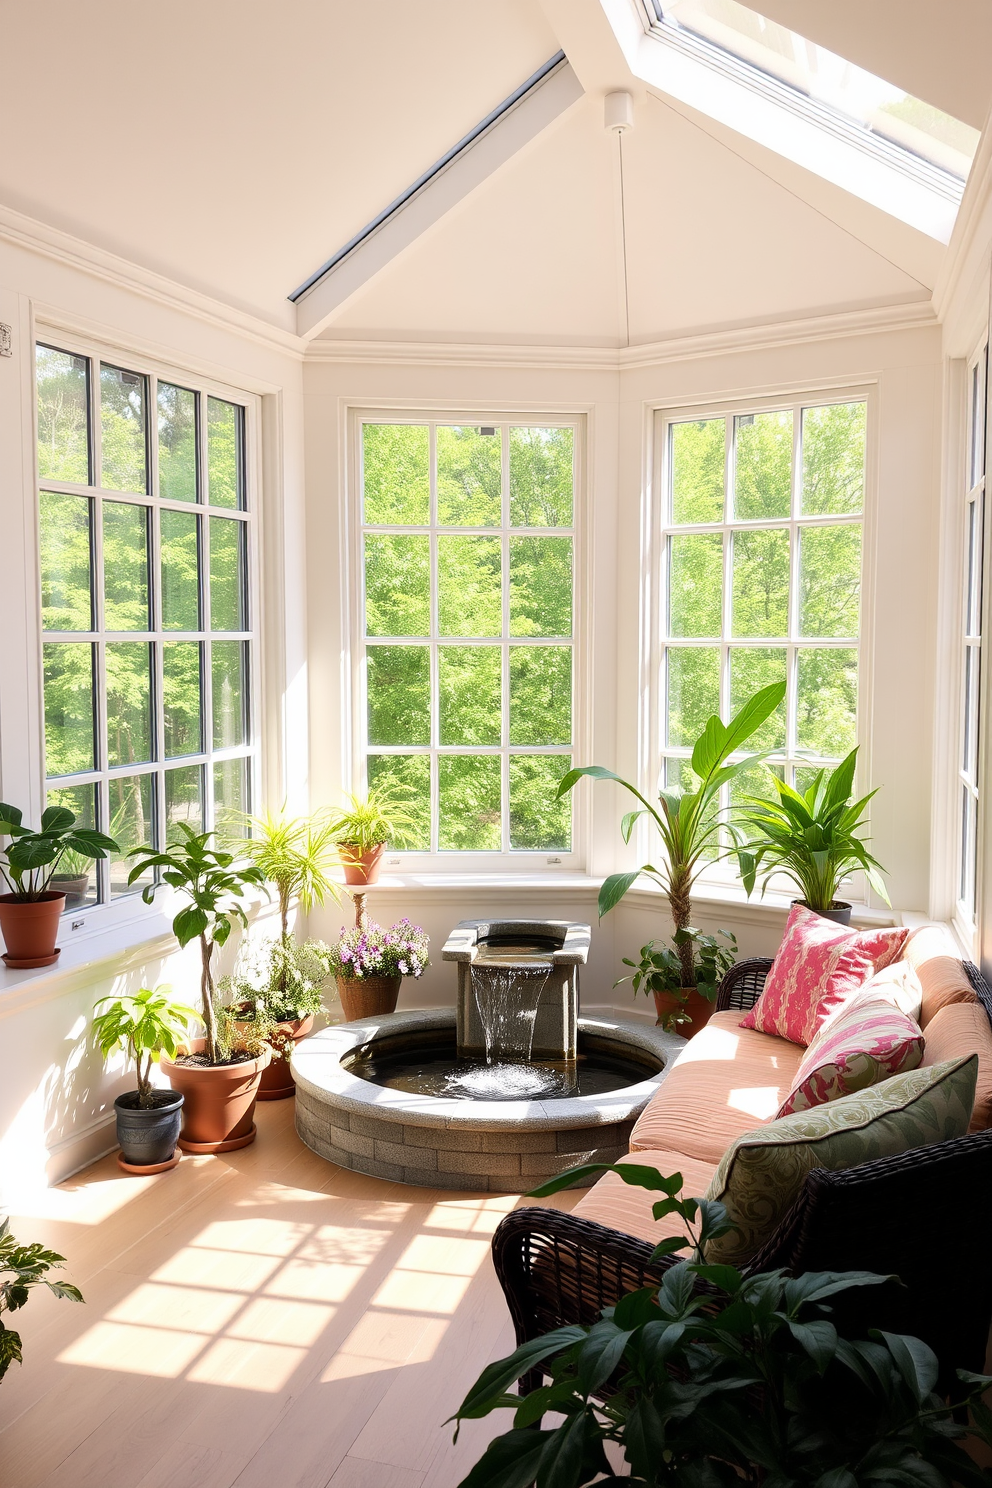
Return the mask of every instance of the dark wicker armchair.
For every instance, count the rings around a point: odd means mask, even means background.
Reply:
[[[948,1387],[956,1368],[982,1370],[992,1311],[992,1130],[836,1172],[818,1170],[808,1175],[800,1199],[749,1269],[756,1271],[782,1267],[796,1274],[812,1270],[866,1270],[899,1276],[901,1284],[873,1290],[869,1325],[922,1337],[936,1352]],[[627,1234],[563,1212],[537,1207],[514,1210],[502,1221],[493,1239],[493,1257],[520,1343],[566,1323],[591,1323],[624,1293],[659,1281],[673,1259],[650,1265],[651,1246]],[[726,976],[717,994],[717,1010],[749,1008],[759,995],[772,960],[756,959],[738,963]],[[992,1021],[992,992],[977,968],[967,964],[968,977]],[[522,1379],[522,1391],[540,1383],[540,1373]],[[865,1326],[864,1316],[848,1319],[851,1327]]]

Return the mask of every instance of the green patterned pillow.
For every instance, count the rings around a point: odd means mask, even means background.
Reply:
[[[977,1053],[894,1076],[875,1086],[774,1121],[738,1137],[726,1151],[705,1195],[722,1202],[738,1229],[708,1243],[706,1261],[740,1266],[753,1257],[773,1233],[798,1197],[807,1174],[815,1168],[838,1170],[967,1134],[974,1104],[978,1066]]]

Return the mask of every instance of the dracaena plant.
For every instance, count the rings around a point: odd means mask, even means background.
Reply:
[[[146,845],[135,849],[128,855],[136,860],[128,879],[129,885],[148,872],[159,871],[162,880],[189,901],[173,918],[172,929],[181,947],[199,938],[201,955],[201,1015],[204,1025],[207,1060],[213,1065],[220,1061],[218,1034],[214,1003],[213,954],[216,947],[225,945],[235,921],[247,928],[247,919],[242,901],[251,886],[264,886],[264,874],[258,866],[238,859],[235,853],[211,845],[212,832],[198,834],[187,823],[177,823],[180,839],[161,851]],[[151,903],[158,885],[153,883],[146,885],[141,894],[146,903]]]
[[[875,791],[852,803],[853,784],[858,752],[857,747],[831,772],[819,769],[804,794],[773,777],[778,800],[749,797],[741,812],[740,827],[748,839],[741,842],[739,856],[742,878],[750,897],[758,875],[763,873],[762,888],[779,873],[793,880],[808,908],[822,915],[835,903],[842,878],[854,871],[862,870],[872,888],[888,903],[881,866],[865,847],[866,808]]]
[[[600,918],[617,904],[641,875],[653,880],[667,894],[677,938],[676,947],[684,987],[695,986],[697,969],[692,936],[677,933],[689,931],[692,918],[691,891],[704,864],[731,855],[722,843],[723,815],[720,809],[721,788],[765,756],[759,753],[731,760],[779,706],[785,694],[785,682],[761,689],[742,706],[727,725],[713,715],[692,748],[690,764],[699,783],[694,790],[660,790],[657,809],[634,785],[600,765],[572,769],[563,778],[556,794],[561,798],[584,776],[617,782],[641,804],[624,815],[620,831],[628,844],[638,820],[647,817],[657,829],[663,854],[658,864],[646,863],[636,870],[609,875],[599,891]]]
[[[10,839],[0,853],[0,876],[10,892],[19,902],[36,902],[50,889],[51,880],[67,857],[76,864],[105,858],[109,852],[120,850],[114,838],[89,828],[78,826],[76,815],[66,807],[50,806],[43,812],[39,831],[24,827],[20,808],[0,803],[0,837]]]
[[[654,1215],[679,1214],[688,1233],[660,1244],[653,1259],[665,1268],[661,1284],[630,1292],[592,1324],[564,1326],[528,1342],[484,1371],[457,1411],[458,1424],[504,1408],[514,1411],[513,1428],[494,1439],[459,1488],[621,1488],[922,1488],[988,1488],[988,1478],[960,1444],[970,1433],[992,1442],[992,1414],[979,1398],[992,1379],[958,1370],[957,1407],[937,1392],[938,1360],[920,1339],[865,1327],[857,1336],[843,1337],[831,1316],[832,1304],[864,1289],[858,1310],[870,1324],[872,1288],[894,1279],[867,1272],[805,1273],[791,1278],[782,1270],[745,1275],[730,1266],[705,1264],[705,1242],[730,1228],[721,1204],[680,1197],[681,1174],[665,1177],[654,1169],[626,1163],[610,1169],[629,1183],[661,1193]],[[608,1165],[591,1165],[554,1179],[534,1194],[540,1198]],[[545,1382],[523,1394],[509,1393],[516,1383],[539,1368]],[[542,1419],[551,1412],[561,1422],[541,1430]],[[688,1250],[688,1259],[672,1260],[675,1250]],[[974,1425],[964,1425],[969,1406]]]

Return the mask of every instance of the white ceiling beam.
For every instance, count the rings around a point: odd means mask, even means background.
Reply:
[[[297,334],[308,340],[318,335],[348,302],[428,230],[459,205],[489,177],[535,139],[583,96],[583,87],[568,61],[564,60],[454,154],[452,158],[385,215],[382,220],[332,263],[315,281],[296,297]]]

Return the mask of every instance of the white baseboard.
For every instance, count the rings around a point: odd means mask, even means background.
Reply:
[[[83,1130],[61,1140],[48,1149],[48,1156],[45,1166],[45,1175],[49,1186],[57,1185],[111,1152],[117,1149],[115,1112],[111,1111]]]

